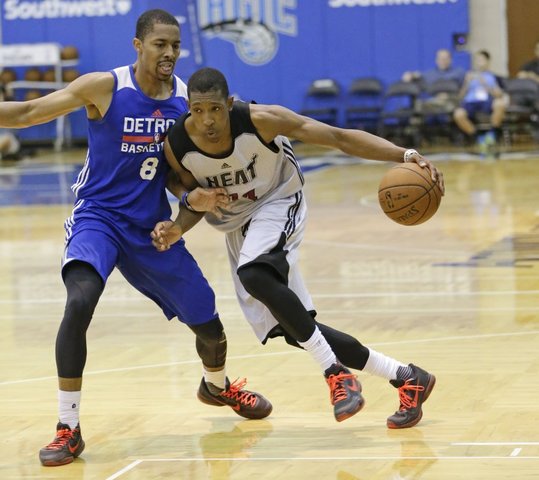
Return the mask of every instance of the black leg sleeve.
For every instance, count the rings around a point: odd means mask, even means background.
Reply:
[[[227,347],[227,341],[223,326],[219,318],[215,319],[202,325],[189,325],[190,329],[196,334],[196,346],[197,352],[204,365],[209,368],[216,368],[223,367],[226,361]]]
[[[271,312],[279,323],[296,341],[305,342],[311,337],[315,329],[315,321],[295,294],[271,266],[261,263],[254,263],[241,267],[238,271],[238,275],[242,284],[250,295],[262,302]]]
[[[369,356],[369,350],[356,339],[352,336],[323,324],[316,322],[322,334],[331,347],[339,361],[344,365],[350,368],[361,370],[364,368]],[[299,344],[284,330],[283,335],[288,344],[295,347],[301,348]]]
[[[87,357],[86,334],[96,306],[104,287],[102,279],[91,265],[81,262],[73,262],[66,267],[64,274],[64,281],[67,292],[67,298],[63,320],[60,325],[56,341],[56,360],[58,376],[65,378],[81,378]]]
[[[347,367],[359,370],[363,370],[367,361],[369,356],[369,349],[363,345],[355,338],[350,335],[318,322],[319,329],[330,345],[335,353],[338,359]]]

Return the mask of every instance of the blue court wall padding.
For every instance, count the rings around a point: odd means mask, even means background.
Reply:
[[[305,92],[313,79],[327,77],[335,78],[344,90],[358,76],[375,76],[381,78],[386,85],[400,78],[403,71],[411,69],[425,70],[433,67],[435,53],[438,48],[452,48],[453,34],[469,32],[468,0],[1,0],[1,34],[3,43],[53,42],[76,46],[81,54],[78,69],[81,73],[106,70],[133,62],[136,57],[132,44],[136,20],[141,13],[150,8],[163,8],[178,17],[182,30],[182,56],[175,71],[186,80],[200,64],[220,68],[227,75],[231,91],[246,100],[255,100],[261,103],[279,103],[295,110],[301,109]],[[87,136],[84,115],[73,115],[72,129],[74,138]],[[470,55],[466,52],[454,52],[455,64],[468,69]]]
[[[242,37],[249,37],[251,27],[246,21],[242,33],[234,37],[231,32],[214,30],[210,35],[207,25],[224,25],[227,19],[247,17],[239,1],[198,0],[199,25],[203,42],[205,63],[223,70],[228,76],[231,90],[246,99],[254,99],[261,103],[280,103],[296,110],[300,109],[305,92],[313,79],[329,77],[335,78],[345,91],[355,77],[374,76],[381,78],[386,85],[399,79],[405,70],[426,70],[434,67],[435,51],[440,48],[452,49],[453,33],[468,33],[468,0],[267,0],[258,2],[259,8],[248,12],[256,20],[271,28],[277,37],[278,43],[273,56],[269,61],[252,62],[241,52]],[[470,67],[468,53],[454,52],[455,64],[466,68]],[[262,59],[262,47],[258,45]],[[257,47],[253,40],[253,50]]]

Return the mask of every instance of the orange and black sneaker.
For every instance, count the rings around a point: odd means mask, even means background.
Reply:
[[[357,379],[356,375],[353,375],[347,368],[340,364],[336,363],[326,370],[324,374],[330,390],[330,400],[334,408],[334,415],[337,421],[340,422],[354,415],[361,410],[364,405],[364,400],[361,394],[361,386]]]
[[[422,419],[422,405],[428,398],[435,384],[436,380],[435,376],[412,364],[410,364],[413,374],[412,378],[406,380],[390,380],[391,384],[398,389],[400,404],[399,410],[397,411],[387,419],[387,424],[388,428],[395,429],[408,428],[417,424]]]
[[[84,451],[85,444],[81,436],[81,430],[79,424],[72,430],[68,425],[58,422],[56,436],[53,441],[39,451],[39,456],[41,463],[45,466],[58,466],[70,463]]]
[[[261,419],[269,416],[272,410],[272,404],[264,397],[261,394],[242,389],[247,384],[246,379],[241,380],[237,379],[231,384],[228,378],[226,380],[226,388],[217,394],[213,394],[209,389],[203,377],[197,395],[198,399],[203,403],[214,406],[230,406],[238,415],[248,419]]]

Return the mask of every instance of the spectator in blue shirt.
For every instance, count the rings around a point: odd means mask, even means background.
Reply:
[[[478,129],[473,121],[477,121],[477,115],[482,113],[488,115],[492,129],[488,137],[489,142],[494,142],[499,133],[499,129],[504,119],[507,101],[497,76],[490,71],[490,53],[482,49],[474,55],[474,69],[466,74],[460,93],[461,105],[455,111],[453,116],[458,128],[470,138],[475,138]]]

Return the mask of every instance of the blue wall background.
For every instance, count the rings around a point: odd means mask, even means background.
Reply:
[[[279,103],[295,110],[301,109],[305,92],[313,79],[333,76],[345,90],[354,78],[361,76],[378,76],[387,84],[400,78],[403,71],[412,69],[425,70],[433,67],[435,53],[440,47],[452,50],[453,34],[468,32],[468,0],[91,0],[2,0],[1,32],[3,43],[55,42],[78,47],[80,54],[78,69],[81,73],[108,69],[133,62],[136,57],[132,45],[137,17],[148,8],[162,8],[177,16],[182,24],[182,57],[177,66],[177,73],[185,79],[202,64],[219,68],[227,75],[232,92],[247,100],[253,99],[260,103]],[[85,138],[86,122],[82,111],[71,115],[73,137]],[[52,137],[55,129],[50,125],[30,128],[23,135],[33,138]],[[469,68],[469,55],[465,52],[454,52],[454,64]]]

